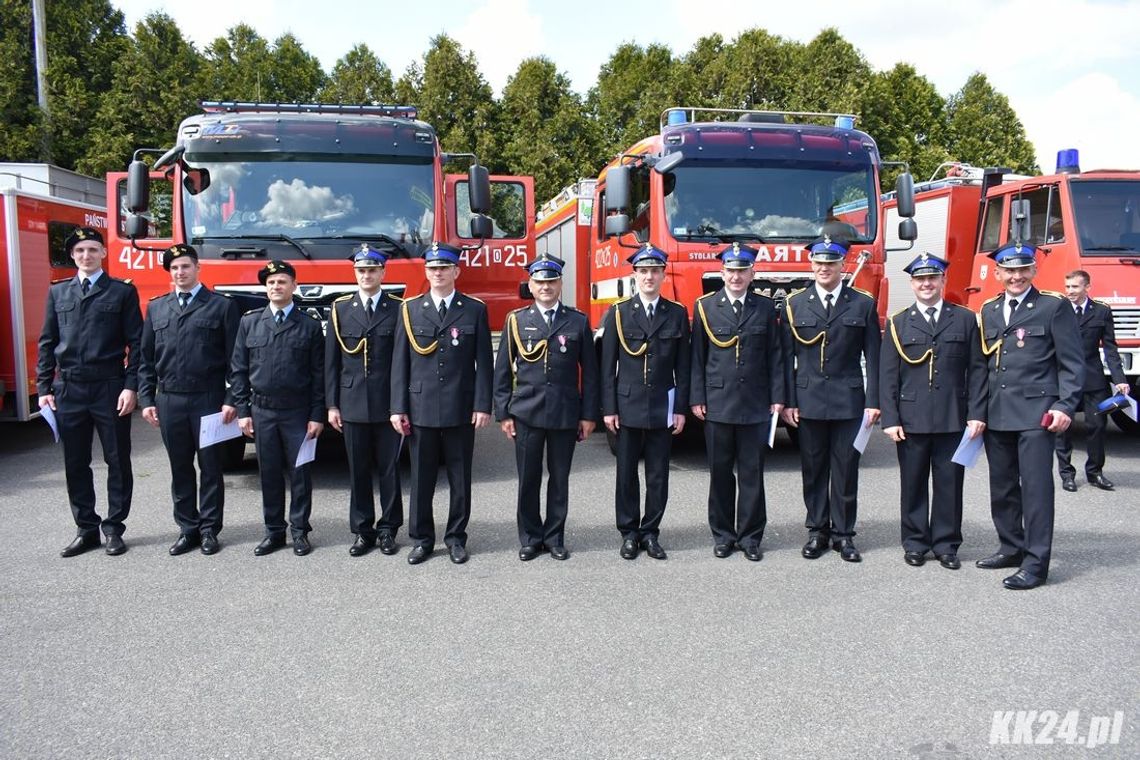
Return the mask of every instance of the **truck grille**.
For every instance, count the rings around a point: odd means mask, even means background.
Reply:
[[[1112,308],[1115,335],[1118,340],[1135,340],[1140,339],[1140,309],[1133,308],[1129,309],[1116,308]]]

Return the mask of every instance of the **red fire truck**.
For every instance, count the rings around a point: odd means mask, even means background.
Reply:
[[[722,287],[717,251],[736,240],[758,249],[755,289],[779,300],[793,289],[804,287],[812,280],[805,245],[825,233],[851,243],[844,279],[878,297],[884,296],[884,228],[879,189],[881,160],[872,137],[854,129],[854,115],[689,108],[668,108],[662,115],[660,133],[639,141],[612,161],[595,182],[582,180],[545,206],[536,231],[536,250],[564,258],[574,273],[573,296],[579,308],[585,309],[587,296],[592,324],[598,325],[607,306],[635,290],[626,257],[647,241],[669,254],[663,294],[689,308],[699,296]],[[904,207],[914,184],[905,171],[896,185]],[[914,222],[905,218],[895,238],[914,239]]]
[[[1140,171],[1103,170],[1080,172],[1076,150],[1060,151],[1056,174],[1030,177],[1011,176],[1006,169],[981,169],[958,163],[944,165],[933,180],[916,187],[915,208],[920,232],[916,247],[952,262],[948,273],[947,298],[977,310],[983,302],[1000,291],[988,253],[1018,238],[1039,248],[1038,273],[1034,283],[1038,288],[1063,292],[1065,274],[1080,269],[1091,274],[1091,296],[1112,306],[1115,332],[1126,374],[1134,387],[1140,378]],[[898,309],[910,302],[911,293],[901,269],[909,259],[894,256],[886,261],[888,276],[896,283],[891,306]],[[1124,431],[1140,434],[1140,425],[1118,412],[1113,418]],[[895,199],[887,200],[888,224],[895,215]]]
[[[76,227],[87,226],[103,230],[107,227],[102,181],[49,165],[0,163],[0,311],[4,315],[0,320],[0,420],[25,421],[39,416],[35,378],[39,338],[43,323],[48,290],[52,281],[74,275],[77,269],[64,250],[64,241]]]
[[[255,274],[269,258],[290,260],[298,271],[300,306],[325,319],[331,301],[357,288],[347,257],[364,242],[380,248],[390,256],[383,288],[401,297],[426,290],[422,255],[434,240],[466,247],[459,287],[487,303],[493,328],[501,324],[509,310],[522,304],[517,289],[533,250],[533,180],[529,177],[490,176],[476,160],[466,175],[443,174],[444,164],[453,159],[475,159],[474,155],[442,153],[434,129],[407,106],[205,102],[202,112],[182,121],[174,147],[161,156],[150,170],[137,156],[128,173],[107,175],[107,203],[117,223],[109,232],[109,271],[135,281],[143,301],[170,290],[170,279],[161,267],[161,251],[175,242],[192,243],[200,252],[203,281],[254,309],[267,301]]]

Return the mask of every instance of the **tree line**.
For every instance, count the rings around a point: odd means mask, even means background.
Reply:
[[[568,77],[543,55],[522,60],[498,98],[480,71],[476,57],[444,33],[433,38],[426,53],[397,76],[366,44],[356,44],[327,73],[292,33],[270,41],[243,22],[199,50],[165,13],[151,13],[128,34],[123,15],[107,0],[80,0],[47,4],[49,120],[37,107],[31,3],[24,0],[0,0],[0,161],[47,161],[91,175],[124,169],[135,148],[171,146],[179,121],[197,111],[199,100],[295,102],[398,103],[418,106],[420,118],[435,126],[444,151],[475,152],[493,173],[533,175],[539,203],[580,177],[594,176],[618,151],[659,130],[660,112],[671,106],[857,113],[857,126],[875,138],[884,160],[908,162],[917,180],[927,178],[944,160],[1006,166],[1020,173],[1037,173],[1034,150],[1008,100],[980,73],[973,73],[959,90],[946,98],[910,64],[900,62],[888,71],[874,71],[862,53],[833,29],[826,29],[805,45],[753,28],[728,41],[718,33],[699,39],[689,51],[679,54],[662,45],[621,44],[601,66],[597,80],[583,97],[573,90]],[[893,182],[895,171],[884,172],[884,187]]]

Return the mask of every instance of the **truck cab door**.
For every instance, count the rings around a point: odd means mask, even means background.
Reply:
[[[125,227],[128,212],[126,200],[127,172],[113,172],[106,175],[108,214],[108,224],[106,240],[107,260],[107,269],[113,276],[138,280],[141,270],[161,269],[161,251],[174,244],[175,212],[173,179],[164,172],[150,172],[150,206],[147,216],[149,224],[147,238],[139,244],[153,250],[143,250],[134,246],[127,235]]]

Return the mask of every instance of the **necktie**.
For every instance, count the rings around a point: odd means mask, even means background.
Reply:
[[[183,311],[187,306],[190,299],[190,293],[186,292],[179,292],[178,296],[180,303],[180,307]]]
[[[827,317],[830,319],[832,312],[832,301],[835,296],[831,293],[827,293],[825,297],[825,309]]]
[[[1009,313],[1011,320],[1014,315],[1019,304],[1019,301],[1016,299],[1009,299]]]
[[[367,316],[370,322],[374,315],[374,298],[370,297],[367,299],[366,311]]]
[[[278,310],[275,316],[276,325],[280,327],[283,323],[285,318],[285,312],[282,310]]]
[[[447,310],[446,302],[442,300],[439,303],[438,311],[441,322],[446,316]]]
[[[741,301],[735,299],[732,303],[732,307],[737,320],[739,322],[742,311]]]
[[[652,303],[646,306],[646,310],[647,318],[650,322],[653,320],[654,312],[654,307]]]
[[[548,329],[552,328],[555,314],[555,309],[548,309],[545,313],[545,317]]]
[[[90,280],[87,278],[83,278],[81,282],[81,287],[82,293],[85,297],[89,292],[91,284]]]
[[[1083,312],[1083,307],[1078,305],[1075,309],[1076,316],[1079,318],[1082,316]]]
[[[932,332],[936,326],[936,311],[935,307],[931,306],[926,309],[926,312]]]

